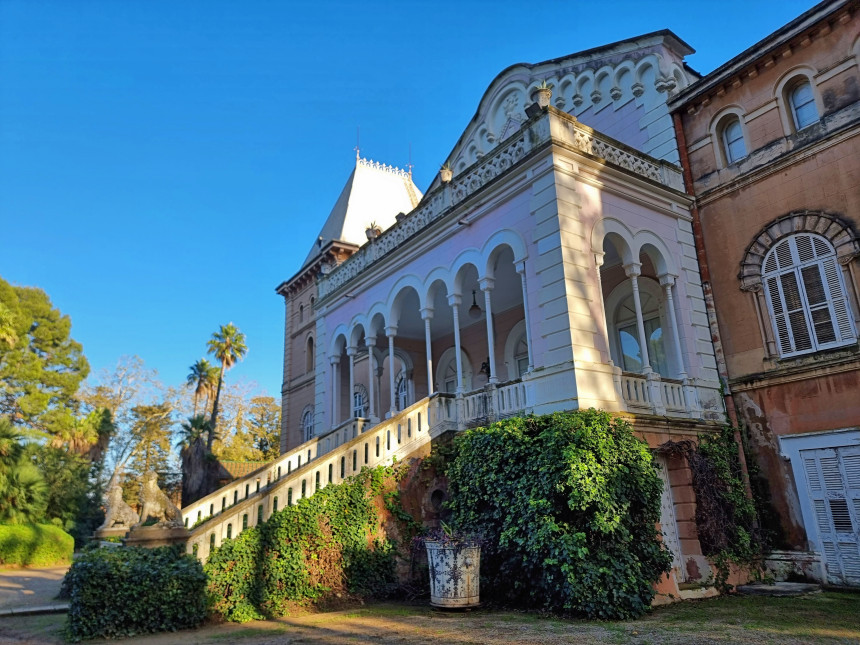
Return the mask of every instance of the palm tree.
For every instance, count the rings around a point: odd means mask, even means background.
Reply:
[[[197,416],[197,412],[199,397],[205,394],[207,399],[207,408],[208,406],[208,399],[211,392],[216,387],[218,368],[211,365],[207,359],[202,358],[190,366],[186,382],[188,386],[194,388],[194,407],[193,416]]]
[[[47,487],[41,474],[35,466],[26,458],[23,437],[5,416],[0,416],[0,523],[20,523],[33,522],[43,519],[47,495]]]
[[[245,342],[245,336],[232,322],[227,325],[222,325],[219,331],[214,333],[208,343],[208,353],[213,354],[221,363],[217,386],[216,394],[210,419],[210,426],[207,443],[207,449],[211,452],[217,420],[219,400],[225,371],[233,366],[238,360],[242,360],[248,351]]]
[[[182,452],[191,447],[198,439],[209,433],[209,422],[203,414],[199,414],[191,417],[181,423],[180,438],[176,445]]]

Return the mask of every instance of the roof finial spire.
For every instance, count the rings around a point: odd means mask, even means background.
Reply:
[[[413,165],[411,159],[411,143],[410,141],[408,146],[409,154],[407,166],[409,176],[411,179],[412,175]]]
[[[356,153],[356,160],[357,162],[360,158],[360,126],[357,126],[357,140],[356,145],[354,149]]]

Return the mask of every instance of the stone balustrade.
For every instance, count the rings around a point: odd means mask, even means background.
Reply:
[[[616,376],[616,386],[628,411],[651,413],[682,418],[701,418],[709,420],[723,420],[723,415],[719,407],[722,396],[716,388],[697,385],[688,380],[678,380],[665,378],[655,373],[647,375],[623,372]],[[711,402],[705,410],[700,403],[705,400]]]
[[[187,550],[205,561],[213,547],[268,518],[275,511],[310,495],[323,486],[340,482],[366,467],[370,468],[404,458],[446,431],[458,427],[453,395],[436,394],[420,401],[394,416],[372,427],[364,419],[355,419],[342,425],[323,439],[337,436],[339,444],[326,453],[319,437],[299,446],[265,467],[182,509],[183,519],[192,526]]]
[[[678,191],[683,191],[683,181],[680,168],[668,162],[652,158],[577,121],[574,117],[550,107],[547,111],[523,123],[520,129],[471,166],[458,173],[451,181],[428,192],[414,210],[402,217],[373,241],[366,244],[344,262],[320,276],[318,280],[318,292],[321,300],[349,282],[378,259],[398,249],[408,239],[442,217],[446,213],[527,157],[552,139],[586,154]]]

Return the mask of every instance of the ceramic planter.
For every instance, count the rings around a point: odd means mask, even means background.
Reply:
[[[458,609],[475,607],[479,605],[480,546],[456,546],[439,542],[427,541],[426,545],[430,575],[431,605],[435,607]]]

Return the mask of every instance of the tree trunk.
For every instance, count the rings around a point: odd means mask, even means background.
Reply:
[[[208,432],[207,445],[208,452],[211,452],[217,423],[218,408],[220,395],[225,367],[225,362],[222,360],[221,370],[219,375],[219,379],[217,387],[215,401],[214,399],[212,414],[210,418],[210,427]]]
[[[208,488],[206,462],[206,452],[202,439],[198,438],[181,452],[182,488],[182,507],[190,504],[208,494]],[[197,520],[192,517],[192,523]]]

